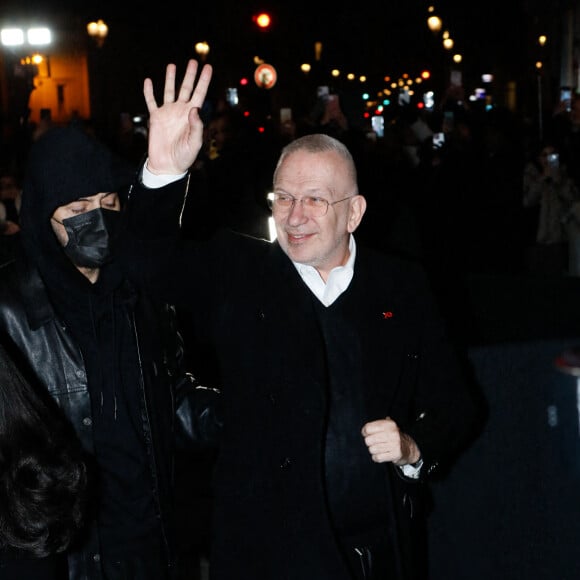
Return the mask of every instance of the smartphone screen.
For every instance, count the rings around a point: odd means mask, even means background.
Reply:
[[[319,99],[326,100],[330,92],[328,86],[318,86],[317,89],[317,96]]]
[[[441,132],[438,132],[433,134],[432,139],[432,145],[434,149],[438,149],[442,147],[444,145],[445,141],[445,133]]]
[[[560,99],[565,105],[566,111],[570,111],[571,109],[571,101],[572,93],[571,89],[567,88],[562,88],[560,91]]]
[[[283,123],[287,123],[292,121],[292,109],[290,108],[281,108],[280,111],[280,121],[283,125]]]
[[[450,132],[453,130],[454,126],[454,115],[453,111],[445,111],[443,115],[443,124],[442,122],[444,132]]]
[[[558,169],[559,167],[559,156],[557,153],[553,153],[548,155],[547,160],[549,164],[552,169]]]

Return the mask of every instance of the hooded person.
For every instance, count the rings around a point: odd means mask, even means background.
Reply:
[[[3,267],[0,277],[0,336],[32,375],[49,392],[66,414],[92,463],[92,515],[84,531],[68,554],[69,578],[127,578],[161,580],[169,577],[174,564],[172,499],[172,481],[176,420],[181,412],[196,444],[212,438],[217,424],[208,409],[213,393],[204,389],[202,397],[192,377],[183,369],[183,347],[172,308],[143,295],[126,279],[114,253],[121,214],[121,202],[134,173],[99,141],[75,127],[52,128],[33,145],[28,158],[22,197],[20,244],[14,261]]]
[[[76,200],[100,193],[117,193],[122,199],[133,178],[133,171],[101,143],[81,130],[73,127],[51,129],[31,149],[24,181],[21,212],[22,241],[26,255],[33,261],[44,277],[59,277],[85,264],[84,259],[89,266],[100,267],[111,257],[115,231],[120,215],[109,210],[99,210],[100,222],[99,227],[88,232],[73,218],[67,230],[70,243],[63,249],[54,234],[52,220],[55,210]]]

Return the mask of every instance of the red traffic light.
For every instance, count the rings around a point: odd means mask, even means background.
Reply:
[[[431,75],[430,71],[426,70],[423,70],[421,73],[421,78],[425,80],[429,79]]]
[[[268,28],[270,26],[271,22],[271,18],[269,14],[264,12],[258,14],[253,17],[253,20],[259,28],[264,29]]]

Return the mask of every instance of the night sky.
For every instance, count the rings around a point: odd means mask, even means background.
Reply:
[[[340,0],[321,2],[305,0],[278,1],[268,0],[225,0],[189,1],[184,7],[181,2],[158,2],[150,12],[142,2],[102,0],[27,0],[26,5],[29,14],[57,15],[64,12],[88,19],[103,18],[110,26],[112,36],[122,28],[124,34],[147,46],[146,50],[173,58],[200,39],[206,39],[214,49],[214,54],[229,53],[233,57],[249,48],[259,36],[259,42],[267,42],[285,55],[311,56],[313,43],[318,40],[323,42],[325,58],[345,67],[395,69],[421,65],[441,49],[426,26],[427,2],[416,0],[383,1],[363,4],[370,7],[361,11],[362,3]],[[489,0],[480,3],[448,1],[435,2],[437,11],[455,39],[458,50],[483,61],[512,59],[526,28],[524,21],[532,2],[521,0]],[[274,19],[270,32],[257,35],[251,21],[251,15],[262,9],[272,12]],[[23,2],[3,2],[0,12],[5,14],[15,5],[21,10]]]
[[[17,2],[10,0],[1,4],[0,16],[25,8],[29,16],[66,18],[81,29],[91,20],[102,18],[110,27],[102,58],[112,78],[120,78],[119,90],[134,93],[133,99],[140,99],[142,79],[147,75],[161,80],[166,62],[184,63],[188,58],[197,56],[192,47],[202,39],[210,44],[209,62],[215,65],[215,85],[222,75],[226,86],[241,75],[252,75],[253,55],[258,54],[277,67],[291,67],[296,71],[300,63],[313,60],[315,41],[323,42],[322,64],[329,70],[337,66],[343,71],[382,79],[386,74],[397,76],[405,72],[415,75],[424,68],[436,69],[449,56],[426,26],[428,2],[416,0],[388,0],[376,2],[364,11],[355,9],[364,5],[353,1],[316,2],[311,0],[225,0],[189,1],[185,6],[175,1],[160,2],[149,12],[144,3],[119,0],[29,0]],[[434,4],[455,41],[455,50],[464,54],[464,64],[480,74],[501,65],[508,76],[518,74],[531,63],[527,49],[534,34],[542,28],[554,29],[559,1],[548,3],[538,0],[489,0],[479,3],[445,0]],[[252,15],[261,10],[269,11],[273,17],[271,29],[266,33],[258,31],[252,22]]]

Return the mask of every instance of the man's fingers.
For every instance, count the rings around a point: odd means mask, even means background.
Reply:
[[[210,64],[205,64],[202,69],[193,94],[191,100],[191,104],[195,107],[201,108],[205,100],[210,82],[212,77],[213,70]],[[196,71],[197,69],[197,62],[196,64]]]
[[[187,103],[189,102],[193,107],[201,108],[205,100],[213,72],[211,65],[206,64],[202,69],[196,85],[195,81],[198,69],[198,62],[192,59],[188,61],[185,74],[178,93],[177,100]],[[176,98],[175,92],[176,80],[176,65],[171,63],[166,66],[165,82],[164,86],[163,99],[164,104],[175,102]],[[149,112],[156,110],[158,106],[154,95],[153,84],[150,78],[144,80],[143,92]]]
[[[363,427],[362,432],[363,436],[365,436],[382,431],[389,425],[394,423],[388,416],[384,419],[377,420],[366,423]]]
[[[198,65],[197,61],[190,59],[188,62],[185,74],[179,91],[178,100],[185,102],[188,102],[192,96],[196,74],[197,73]]]
[[[185,102],[189,102],[192,106],[200,108],[203,105],[212,76],[212,65],[206,64],[202,69],[196,85],[195,81],[198,70],[198,62],[192,59],[188,61],[185,74],[179,91],[178,100]]]
[[[150,113],[158,108],[154,95],[153,84],[151,78],[146,78],[144,81],[143,92],[145,100],[148,110]]]
[[[174,102],[175,98],[175,88],[176,66],[175,64],[168,64],[166,68],[164,91],[163,102],[166,103]]]

